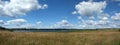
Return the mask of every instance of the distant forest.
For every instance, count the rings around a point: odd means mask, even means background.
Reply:
[[[120,31],[120,28],[104,28],[92,29],[42,29],[30,28],[11,28],[11,29],[0,26],[0,30],[6,30],[10,31],[17,30],[59,30],[57,31],[63,30],[67,30],[74,31],[72,30],[76,31],[89,30],[116,30]]]
[[[1,26],[0,27],[1,30],[4,30],[7,29]]]

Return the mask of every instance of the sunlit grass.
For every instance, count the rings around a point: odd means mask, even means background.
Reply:
[[[0,45],[120,45],[120,32],[116,30],[101,30],[97,31],[89,31],[75,32],[14,32],[4,31],[0,31]]]

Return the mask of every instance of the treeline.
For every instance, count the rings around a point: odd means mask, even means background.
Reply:
[[[0,26],[0,30],[6,30],[7,28]]]
[[[76,31],[85,31],[83,30],[87,31],[85,30],[89,31],[94,30],[92,31],[97,30],[116,30],[120,31],[120,28],[105,28],[93,29],[43,29],[31,28],[7,28],[0,26],[0,30],[6,30],[10,31],[17,30],[63,30]]]

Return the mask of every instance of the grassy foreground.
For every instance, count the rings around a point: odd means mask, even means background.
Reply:
[[[120,32],[116,30],[101,30],[97,31],[88,31],[74,32],[14,32],[4,31],[0,31],[0,45],[120,45]]]

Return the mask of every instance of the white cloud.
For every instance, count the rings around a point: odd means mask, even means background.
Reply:
[[[66,20],[61,20],[63,21],[58,22],[52,26],[54,27],[52,28],[72,28],[74,25],[70,23]]]
[[[79,23],[80,25],[79,29],[80,28],[82,27],[83,28],[90,28],[88,29],[92,28],[90,29],[97,28],[106,28],[111,26],[108,26],[112,23],[109,21],[110,15],[106,13],[103,13],[105,8],[106,8],[107,3],[105,2],[107,1],[101,2],[93,2],[93,0],[89,0],[88,2],[82,1],[84,2],[80,2],[80,3],[76,5],[75,9],[77,10],[71,13],[76,14],[80,14],[81,16],[77,18],[82,22]]]
[[[110,25],[112,25],[111,22],[108,18],[110,16],[104,15],[104,16],[103,15],[100,15],[103,16],[103,18],[99,20],[91,20],[91,19],[88,19],[87,20],[82,18],[80,15],[79,20],[80,20],[79,24],[80,24],[79,26],[80,26],[79,28],[95,29],[95,28],[108,28],[108,27],[111,27]],[[105,18],[104,17],[105,17]]]
[[[2,27],[3,26],[9,28],[41,28],[42,24],[42,22],[40,21],[33,23],[28,23],[28,21],[24,19],[14,19],[12,20],[8,20],[7,22],[3,22],[3,20],[0,20],[0,25],[3,23]]]
[[[10,2],[8,1],[2,1],[0,0],[0,16],[12,16],[10,17],[21,15],[19,16],[24,15],[27,13],[27,12],[38,9],[44,9],[48,7],[48,5],[46,4],[43,5],[39,4],[37,0],[10,0]]]
[[[45,9],[49,7],[47,6],[49,5],[45,4],[41,7],[41,9]]]
[[[120,13],[116,13],[115,15],[111,17],[111,19],[116,21],[120,21]]]
[[[110,21],[106,20],[99,20],[97,24],[98,25],[104,25],[109,24]]]
[[[96,18],[94,16],[90,16],[92,17],[90,17],[88,18],[92,20]]]
[[[112,21],[114,20],[110,21],[109,25],[113,28],[120,28],[120,21]]]
[[[22,25],[22,24],[27,22],[27,20],[23,19],[13,19],[15,20],[10,20],[5,23],[5,25],[13,25],[11,24],[18,26]]]
[[[101,14],[97,16],[99,20],[106,20],[107,21],[109,19],[110,15],[108,14],[103,14],[105,13]]]
[[[115,13],[115,15],[112,15],[112,16],[107,13],[104,13],[104,8],[105,10],[107,3],[105,2],[109,0],[107,0],[103,2],[93,2],[93,0],[88,0],[88,2],[82,1],[84,2],[80,2],[80,3],[76,5],[75,9],[77,10],[71,13],[74,14],[78,14],[82,15],[78,17],[78,18],[80,22],[79,21],[80,26],[79,24],[80,27],[77,28],[114,28],[118,27],[119,29],[120,25],[120,13]],[[113,0],[116,1],[120,1],[120,0]]]
[[[0,20],[0,24],[3,24],[5,22],[2,20]]]
[[[120,0],[111,0],[114,1],[120,1]]]
[[[93,2],[93,0],[89,0],[89,2]]]
[[[75,11],[73,12],[71,13],[73,14],[77,14],[77,12]]]
[[[84,28],[88,28],[91,29],[96,28],[97,22],[98,21],[92,20],[84,20],[84,22],[79,24],[81,25],[80,26]]]
[[[43,22],[39,21],[35,23],[38,25],[41,25],[42,23]]]
[[[100,21],[91,20],[84,20],[84,22],[82,23],[80,23],[80,27],[78,28],[86,28],[90,29],[101,28],[105,28],[112,27],[109,25],[112,25],[110,21],[106,20],[108,21],[104,20],[98,20]]]
[[[26,23],[28,24],[21,25],[20,28],[34,28],[36,26],[33,24]]]
[[[94,25],[95,23],[95,21],[91,20],[86,20],[85,24],[86,23],[88,25]]]
[[[4,25],[4,21],[2,20],[0,20],[0,26],[3,26]]]
[[[116,29],[117,27],[120,28],[120,13],[115,13],[115,15],[111,16],[111,21],[112,19],[111,24],[113,27],[113,24]]]
[[[31,23],[26,23],[26,24],[19,26],[22,28],[41,28],[42,23],[43,22],[39,21],[35,23],[33,23],[29,24]]]
[[[79,17],[77,18],[81,20],[83,18],[81,16],[77,16]]]
[[[103,12],[103,8],[104,10],[106,6],[107,5],[105,1],[103,2],[83,2],[85,1],[81,2],[75,6],[76,11],[73,12],[73,14],[76,14],[77,13],[83,16],[88,16],[88,17],[92,16],[96,14],[102,13]]]

